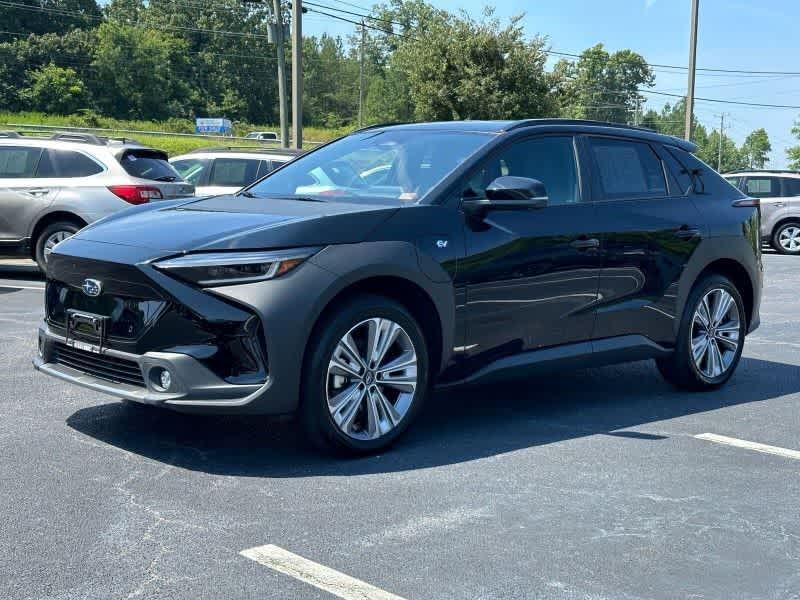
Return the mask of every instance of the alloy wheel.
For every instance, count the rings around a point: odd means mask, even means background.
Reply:
[[[692,356],[697,370],[707,379],[715,379],[725,374],[734,362],[742,340],[740,334],[741,322],[737,303],[729,292],[721,288],[715,288],[706,293],[696,308],[693,319],[690,342]]]
[[[327,402],[331,417],[341,432],[352,438],[362,440],[372,440],[382,437],[398,426],[410,409],[417,385],[417,355],[409,335],[398,323],[386,318],[370,318],[355,325],[344,335],[336,346],[328,365],[326,387]]]
[[[62,230],[60,231],[56,231],[47,237],[44,244],[43,251],[45,262],[47,261],[54,247],[59,243],[67,239],[74,234],[71,232]]]
[[[780,231],[778,238],[778,242],[783,249],[789,252],[796,252],[800,251],[800,226],[791,225],[784,228]]]

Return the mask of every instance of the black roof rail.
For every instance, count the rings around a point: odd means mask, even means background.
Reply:
[[[653,129],[641,126],[586,119],[548,118],[542,118],[538,119],[527,119],[521,120],[511,125],[507,130],[512,130],[524,127],[540,125],[577,125],[596,126],[627,129],[657,133]]]
[[[223,152],[227,151],[234,152],[243,152],[266,153],[290,156],[296,156],[306,151],[302,149],[277,148],[273,148],[261,146],[224,146],[222,147],[208,147],[200,148],[190,151],[189,154],[213,152]]]
[[[55,133],[49,138],[53,140],[67,141],[97,145],[106,145],[109,138],[102,138],[88,133],[66,132],[61,132],[59,133]]]
[[[763,173],[786,174],[793,174],[800,175],[800,170],[782,169],[755,169],[746,168],[742,169],[738,169],[733,171],[726,172],[725,174],[732,174],[748,172]]]
[[[13,131],[0,131],[0,138],[2,138],[17,139],[22,137],[19,132]]]

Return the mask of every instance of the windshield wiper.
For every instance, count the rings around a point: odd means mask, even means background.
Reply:
[[[177,180],[176,176],[169,175],[165,175],[159,177],[154,180],[158,181],[169,182],[173,182]]]
[[[250,198],[260,198],[260,196],[258,196],[248,191],[244,191],[237,194],[236,195],[245,197]]]

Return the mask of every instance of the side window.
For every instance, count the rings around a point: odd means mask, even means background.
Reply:
[[[782,180],[783,188],[782,195],[788,197],[795,197],[800,196],[800,178],[783,178]]]
[[[777,197],[781,195],[780,188],[780,182],[778,178],[770,177],[749,177],[746,179],[745,192],[752,197],[765,198]]]
[[[676,187],[681,195],[687,195],[692,189],[692,179],[687,169],[668,151],[662,145],[662,154],[668,173],[671,178],[671,186]]]
[[[539,180],[545,185],[551,205],[570,204],[580,202],[580,195],[574,144],[572,136],[554,136],[528,139],[517,142],[493,155],[481,164],[469,177],[464,193],[465,197],[485,197],[485,188],[500,176],[520,176]]]
[[[737,189],[741,189],[742,187],[741,178],[737,176],[728,176],[723,178],[733,186],[737,188]]]
[[[96,162],[85,155],[78,152],[63,150],[55,150],[55,171],[57,177],[73,178],[76,177],[87,177],[99,173],[103,171],[103,167]],[[51,153],[51,160],[53,158]]]
[[[30,178],[34,177],[36,166],[42,152],[41,148],[31,147],[5,146],[0,146],[0,178]]]
[[[209,185],[213,186],[236,187],[240,188],[251,183],[256,180],[260,161],[256,159],[218,158],[214,160],[210,178]]]
[[[594,161],[594,167],[601,194],[603,199],[615,199],[661,197],[668,195],[661,161],[649,144],[635,141],[600,138],[589,138],[590,153]]]
[[[208,159],[182,159],[171,163],[183,180],[196,186],[200,185],[209,164]]]

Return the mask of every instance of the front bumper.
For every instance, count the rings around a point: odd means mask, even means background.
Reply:
[[[162,405],[169,408],[213,412],[229,407],[234,408],[247,405],[272,383],[269,377],[264,384],[231,384],[220,378],[198,361],[189,355],[170,352],[149,352],[139,355],[104,347],[96,356],[114,358],[135,363],[141,369],[144,385],[136,385],[98,376],[60,363],[54,358],[57,344],[66,345],[66,339],[50,329],[45,322],[39,328],[39,353],[33,360],[34,368],[53,377],[99,392],[140,403]],[[158,369],[168,369],[173,380],[169,391],[159,390],[158,379],[151,374]]]

